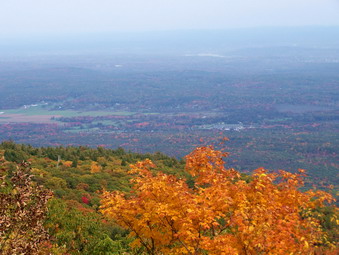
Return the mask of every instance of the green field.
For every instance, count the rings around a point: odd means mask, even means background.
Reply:
[[[0,110],[1,114],[0,117],[0,122],[20,123],[24,122],[39,123],[47,123],[58,122],[51,119],[54,117],[69,117],[88,116],[92,116],[92,117],[113,115],[124,116],[129,116],[134,114],[133,112],[121,111],[84,111],[62,110],[49,110],[48,108],[39,106],[32,106],[28,108],[23,108],[4,110]]]
[[[44,107],[38,106],[35,107],[23,108],[4,110],[0,110],[4,114],[20,114],[29,116],[40,115],[59,115],[65,117],[87,116],[98,116],[115,115],[126,116],[135,114],[133,112],[117,111],[84,111],[62,110],[50,110]]]

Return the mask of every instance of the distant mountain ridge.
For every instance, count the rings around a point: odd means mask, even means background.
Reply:
[[[140,54],[157,54],[181,52],[185,52],[189,51],[194,52],[208,48],[215,50],[226,50],[248,47],[288,46],[311,47],[325,47],[338,48],[339,42],[339,27],[335,26],[324,27],[322,26],[307,26],[303,27],[272,27],[248,28],[221,30],[184,30],[162,31],[132,32],[91,33],[67,34],[35,35],[7,38],[0,39],[0,53],[5,55],[18,54],[65,53],[75,53],[79,54],[90,53],[105,53],[103,52],[131,54],[135,53]]]

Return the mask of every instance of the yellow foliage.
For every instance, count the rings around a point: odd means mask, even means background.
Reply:
[[[71,167],[72,165],[72,161],[62,161],[62,164],[67,167]]]
[[[101,171],[101,167],[99,166],[97,162],[92,161],[91,164],[91,168],[90,172],[93,173],[97,173]]]
[[[36,168],[32,168],[31,170],[32,174],[36,175],[37,176],[44,177],[50,174],[47,172],[47,171]]]
[[[132,179],[133,185],[133,193],[128,196],[120,192],[104,192],[100,211],[109,218],[113,219],[121,226],[131,231],[131,235],[136,238],[132,245],[138,247],[144,246],[148,254],[216,254],[311,254],[314,249],[313,244],[320,244],[325,236],[315,216],[312,209],[323,206],[325,201],[330,202],[334,200],[330,194],[322,191],[314,191],[302,192],[298,189],[303,185],[302,178],[304,174],[302,170],[295,174],[283,171],[276,173],[270,173],[262,168],[255,170],[252,177],[252,181],[246,182],[241,179],[239,173],[233,169],[225,169],[223,158],[228,154],[215,150],[211,146],[198,148],[186,157],[186,169],[195,179],[195,188],[189,188],[186,181],[160,172],[154,176],[149,169],[156,167],[149,159],[131,166],[131,174],[138,174]]]

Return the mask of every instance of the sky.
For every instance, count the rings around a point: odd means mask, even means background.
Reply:
[[[223,29],[249,27],[276,26],[339,26],[339,0],[0,0],[0,36],[15,36],[35,34],[57,34],[99,32],[124,31],[130,32],[137,31],[174,30],[193,29]]]

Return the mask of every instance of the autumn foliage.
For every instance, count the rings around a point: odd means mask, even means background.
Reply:
[[[320,246],[330,250],[333,244],[328,242],[318,220],[319,216],[316,209],[323,207],[334,200],[327,192],[311,190],[305,192],[299,191],[303,184],[304,169],[295,174],[283,171],[276,173],[270,173],[262,168],[255,170],[251,177],[243,178],[235,169],[226,169],[224,159],[228,154],[217,150],[210,146],[197,148],[186,157],[186,170],[194,179],[194,184],[189,186],[186,180],[159,172],[153,175],[152,168],[157,167],[149,160],[145,160],[132,165],[130,173],[134,175],[132,193],[128,195],[117,191],[111,192],[104,192],[101,208],[101,212],[124,228],[130,230],[130,235],[134,237],[133,247],[139,247],[149,254],[292,254],[313,254]]]
[[[91,164],[91,168],[90,172],[92,173],[96,173],[100,172],[100,167],[96,162],[92,161]]]
[[[43,187],[35,184],[32,180],[30,173],[30,168],[28,163],[22,163],[16,168],[11,177],[2,174],[0,168],[0,254],[6,255],[19,254],[38,254],[38,251],[41,251],[44,245],[48,244],[50,237],[43,225],[47,212],[47,201],[52,197],[52,193]]]

